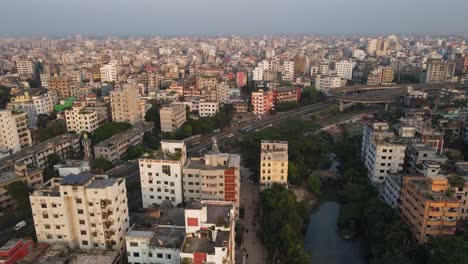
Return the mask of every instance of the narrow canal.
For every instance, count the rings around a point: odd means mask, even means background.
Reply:
[[[304,246],[305,251],[311,253],[311,259],[313,264],[364,264],[365,262],[361,252],[361,247],[359,239],[346,240],[339,235],[337,223],[339,215],[340,204],[335,201],[323,201],[320,205],[311,212],[305,237]]]

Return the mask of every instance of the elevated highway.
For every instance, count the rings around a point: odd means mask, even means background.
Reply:
[[[409,87],[412,87],[416,91],[426,92],[430,96],[436,96],[442,88],[468,88],[468,83],[438,83],[434,84],[409,84],[389,86],[357,86],[355,89],[354,86],[338,88],[336,91],[342,91],[343,95],[335,97],[340,104],[340,110],[343,111],[344,107],[344,103],[353,103],[376,104],[380,104],[384,103],[387,110],[387,108],[389,103],[396,101],[405,96]]]

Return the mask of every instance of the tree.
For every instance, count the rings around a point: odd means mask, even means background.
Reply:
[[[153,102],[151,107],[148,110],[145,115],[145,120],[148,122],[153,122],[154,126],[153,134],[156,135],[158,135],[160,131],[160,114],[159,109],[160,111],[160,106],[155,102]]]
[[[289,161],[288,164],[288,178],[289,182],[297,184],[300,183],[300,178],[299,171],[297,167],[294,163],[295,162]]]
[[[8,192],[16,202],[17,206],[18,209],[22,211],[27,211],[30,209],[30,205],[29,194],[30,190],[29,186],[25,183],[20,181],[16,181],[8,185],[6,188]]]
[[[98,173],[104,173],[112,168],[113,168],[113,164],[109,161],[104,158],[100,157],[93,160],[91,165],[92,169]]]
[[[321,184],[320,180],[321,172],[317,170],[315,172],[314,170],[310,176],[309,175],[308,182],[308,187],[309,189],[314,195],[319,196],[320,194],[320,188]]]
[[[132,125],[128,123],[122,122],[110,122],[98,127],[93,133],[92,139],[95,144],[107,139],[113,136],[114,135],[121,133],[127,130],[132,127]]]
[[[467,262],[468,258],[468,242],[459,237],[438,237],[433,240],[430,247],[430,252],[428,264],[444,264],[448,263],[453,264],[463,264]]]

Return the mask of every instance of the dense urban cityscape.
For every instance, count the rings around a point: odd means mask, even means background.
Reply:
[[[63,37],[0,37],[0,263],[51,263],[208,264],[261,263],[309,264],[379,263],[456,264],[468,263],[468,81],[468,36],[461,34],[384,34],[362,35],[260,34],[201,36],[94,36],[79,34]]]

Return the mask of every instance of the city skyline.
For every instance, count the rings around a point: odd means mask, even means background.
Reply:
[[[338,0],[326,1],[321,0],[311,2],[296,0],[285,2],[260,0],[255,2],[240,0],[233,4],[222,3],[212,0],[168,2],[170,1],[161,1],[139,0],[130,2],[118,0],[111,3],[107,0],[96,3],[89,0],[79,1],[68,1],[64,4],[55,0],[47,0],[38,2],[27,0],[2,3],[4,14],[0,19],[0,36],[62,36],[79,34],[95,36],[116,35],[207,35],[230,34],[360,34],[401,34],[418,33],[422,34],[455,33],[468,33],[468,17],[463,13],[468,7],[468,2],[460,0],[451,0],[443,2],[417,0],[409,2],[397,0],[390,4],[367,0],[349,1]],[[21,18],[21,23],[15,23]]]

